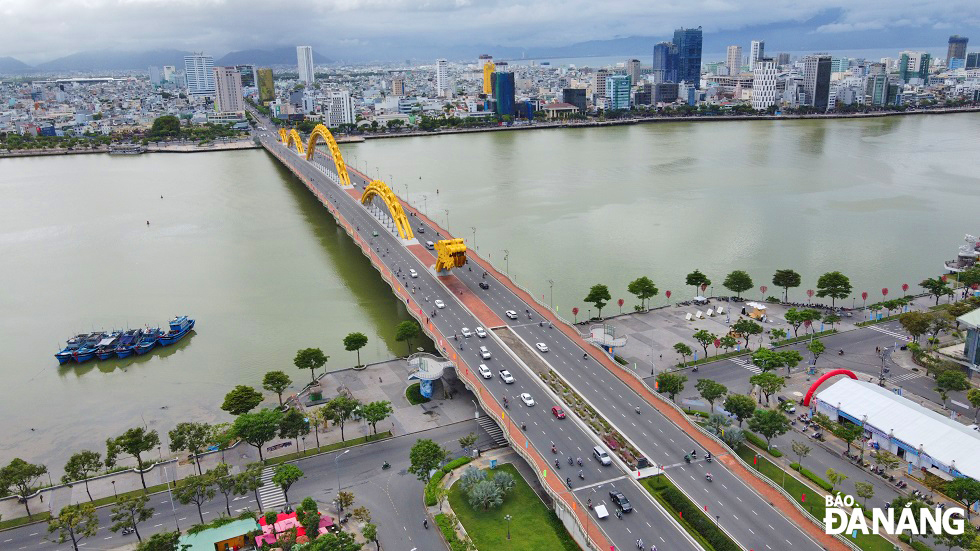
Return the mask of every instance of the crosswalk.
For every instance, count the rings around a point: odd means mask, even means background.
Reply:
[[[876,325],[868,326],[870,329],[902,340],[909,340],[909,337],[907,335]]]
[[[754,374],[759,374],[763,372],[760,368],[749,361],[741,358],[729,358],[732,362],[749,371]]]
[[[478,425],[488,434],[494,443],[494,447],[503,447],[507,445],[507,440],[498,424],[491,418],[487,416],[482,416],[477,419]]]
[[[906,374],[895,376],[887,380],[893,384],[899,383],[923,377],[920,373],[911,372]]]
[[[263,484],[258,490],[260,503],[263,510],[267,510],[274,509],[283,505],[286,503],[285,495],[281,488],[273,483],[272,480],[274,474],[275,468],[270,466],[263,469],[261,477]]]

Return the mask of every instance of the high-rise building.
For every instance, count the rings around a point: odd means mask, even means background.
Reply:
[[[244,106],[242,84],[240,71],[235,67],[214,67],[213,71],[215,86],[215,111],[219,113],[244,113],[245,109]]]
[[[829,104],[831,65],[831,56],[823,54],[804,56],[803,87],[807,104],[813,107],[819,112],[826,112]]]
[[[392,95],[399,97],[404,96],[404,79],[401,77],[394,77],[391,82]]]
[[[162,78],[164,82],[171,83],[175,82],[176,72],[175,66],[165,65],[162,68]]]
[[[779,53],[776,62],[778,66],[784,66],[790,63],[790,53]]]
[[[151,85],[158,86],[162,84],[162,75],[159,67],[155,66],[150,66],[148,70],[149,76],[149,81]]]
[[[586,89],[582,88],[563,88],[563,102],[573,105],[578,108],[579,112],[585,112],[587,106]]]
[[[741,72],[742,60],[742,47],[737,45],[729,45],[727,49],[727,60],[726,64],[729,70],[729,75],[736,75]],[[754,68],[754,63],[752,65]]]
[[[349,92],[345,91],[336,91],[330,92],[327,98],[327,115],[328,127],[335,128],[343,124],[354,124],[356,119],[351,96]]]
[[[975,52],[973,53],[968,53],[966,58],[965,69],[971,69],[980,68],[980,52]]]
[[[497,114],[501,116],[509,116],[513,117],[515,113],[515,75],[511,72],[501,72],[497,71],[495,75],[494,91]]]
[[[640,82],[641,68],[641,64],[640,60],[636,59],[630,59],[626,64],[627,77],[629,76],[631,85],[636,85]]]
[[[296,46],[297,55],[298,75],[298,80],[309,86],[313,84],[315,80],[313,57],[313,51],[311,46]]]
[[[669,42],[662,42],[655,45],[653,51],[652,82],[656,83],[661,82],[674,82],[676,79],[673,72],[674,71],[672,54],[673,44]]]
[[[760,110],[765,110],[776,104],[777,88],[777,67],[775,62],[770,58],[762,58],[757,61],[753,67],[752,97],[751,101],[753,109]]]
[[[749,64],[754,72],[755,65],[758,61],[765,57],[764,49],[765,45],[764,41],[758,40],[753,40],[750,44]],[[788,64],[788,58],[786,62]],[[779,62],[776,63],[783,64]]]
[[[215,86],[213,70],[214,64],[212,56],[200,53],[189,55],[184,57],[186,82],[187,90],[189,95],[200,96],[206,95],[213,96],[215,92]]]
[[[593,75],[593,92],[596,99],[607,97],[607,93],[606,89],[607,83],[607,77],[611,74],[610,71],[603,69],[598,69]]]
[[[492,56],[483,53],[478,60],[478,66],[483,75],[482,88],[482,93],[488,96],[492,95],[493,91],[493,74],[496,69]]]
[[[702,45],[702,30],[700,26],[696,29],[688,29],[682,28],[675,30],[673,43],[676,50],[675,64],[677,73],[677,80],[689,83],[696,89],[700,88]]]
[[[608,108],[611,110],[629,109],[630,105],[630,77],[627,75],[611,75],[606,77],[605,96],[609,99]]]
[[[874,71],[869,74],[866,80],[865,91],[865,103],[874,106],[884,106],[887,100],[888,88],[888,81],[887,74],[883,71]]]
[[[235,65],[241,76],[242,86],[245,87],[253,87],[257,86],[257,78],[255,66],[250,64]]]
[[[263,68],[257,70],[257,77],[259,92],[259,98],[261,102],[271,101],[275,99],[275,90],[273,72],[271,68]]]
[[[831,62],[831,73],[837,73],[844,72],[848,70],[850,61],[849,58],[843,57],[839,57],[833,56]]]
[[[445,59],[439,59],[436,63],[435,71],[436,83],[436,93],[437,97],[449,97],[449,93],[450,89],[448,71],[448,61]]]
[[[947,65],[950,59],[965,59],[968,42],[969,38],[957,35],[951,35],[948,40]]]
[[[899,65],[899,77],[905,83],[914,78],[918,78],[924,81],[928,79],[931,57],[929,53],[904,51],[900,54]]]

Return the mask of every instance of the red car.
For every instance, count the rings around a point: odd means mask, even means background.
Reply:
[[[563,419],[565,418],[565,414],[561,407],[554,406],[556,407],[552,407],[551,411],[555,417],[559,419]]]

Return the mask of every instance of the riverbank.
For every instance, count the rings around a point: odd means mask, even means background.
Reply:
[[[580,128],[618,126],[652,123],[758,121],[773,120],[811,120],[877,118],[907,115],[937,115],[980,112],[980,107],[967,107],[923,110],[845,114],[841,113],[802,115],[727,115],[638,117],[625,119],[584,121],[566,121],[524,124],[517,124],[510,126],[502,126],[458,129],[441,129],[434,131],[417,131],[368,135],[363,135],[364,140],[487,132],[501,132],[523,130],[566,128]]]
[[[196,142],[186,143],[174,143],[152,144],[146,145],[144,153],[193,153],[253,149],[260,147],[250,139],[231,142],[211,143],[201,145]],[[110,153],[110,146],[101,146],[96,148],[86,149],[64,149],[16,150],[5,153],[0,153],[0,158],[26,157],[85,154]]]

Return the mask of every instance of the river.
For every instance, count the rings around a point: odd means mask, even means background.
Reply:
[[[103,451],[105,438],[142,423],[164,433],[182,420],[229,421],[219,407],[223,394],[236,384],[259,386],[263,372],[282,368],[299,386],[309,375],[291,365],[296,349],[317,345],[331,356],[328,369],[348,368],[356,359],[340,343],[346,333],[359,330],[370,337],[362,362],[404,354],[406,344],[393,341],[394,326],[408,315],[349,239],[298,182],[262,150],[203,154],[93,155],[0,160],[0,332],[0,372],[3,376],[0,465],[15,456],[46,463],[57,475],[70,453],[85,448]],[[714,281],[714,294],[726,294],[719,284],[730,269],[748,270],[757,286],[768,284],[775,268],[794,268],[804,276],[803,287],[790,294],[799,300],[822,272],[839,269],[873,297],[940,272],[942,260],[953,257],[964,233],[977,233],[980,187],[975,169],[980,147],[980,114],[846,120],[679,123],[405,138],[342,145],[347,161],[390,182],[394,190],[468,242],[480,252],[547,303],[551,301],[569,319],[592,283],[606,283],[613,294],[612,314],[617,297],[635,303],[624,286],[638,275],[650,275],[662,292],[691,297],[683,275],[698,267]],[[171,316],[186,313],[198,320],[197,332],[176,345],[139,358],[59,367],[52,355],[70,334],[89,330],[164,324]]]

